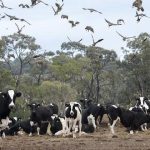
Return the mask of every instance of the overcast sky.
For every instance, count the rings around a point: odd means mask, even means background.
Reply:
[[[77,41],[82,38],[83,39],[82,43],[86,45],[92,45],[91,33],[84,30],[87,25],[93,27],[95,31],[93,35],[96,41],[100,38],[104,38],[104,41],[103,41],[97,45],[106,49],[111,49],[115,50],[120,58],[123,56],[121,48],[125,46],[127,42],[123,42],[116,32],[117,31],[126,36],[138,36],[141,32],[145,32],[150,33],[150,18],[142,18],[141,22],[137,23],[135,18],[136,8],[132,8],[132,4],[134,0],[64,0],[64,5],[62,10],[59,15],[55,16],[51,7],[51,6],[55,6],[56,1],[61,4],[63,2],[60,0],[42,0],[50,5],[47,6],[40,4],[32,8],[27,9],[18,7],[18,4],[22,3],[26,4],[31,4],[30,0],[3,0],[4,4],[8,6],[13,8],[13,10],[1,9],[0,7],[0,12],[1,16],[5,12],[11,15],[14,15],[19,18],[23,18],[32,24],[30,25],[22,22],[16,21],[11,21],[7,18],[0,20],[0,36],[12,34],[17,31],[16,27],[14,23],[16,22],[20,27],[26,25],[22,33],[30,35],[37,39],[37,43],[41,45],[43,50],[49,50],[53,51],[60,50],[61,42],[68,42],[67,36],[69,36],[71,40]],[[121,26],[108,27],[107,23],[104,20],[105,18],[113,22],[116,22],[116,20],[121,18],[125,20],[125,24]],[[80,21],[80,24],[73,28],[72,29],[70,25],[67,20],[61,18],[61,14],[68,15],[70,20]],[[144,13],[150,16],[150,0],[143,0],[143,6],[145,10]],[[102,12],[104,14],[91,13],[82,9],[83,8],[93,8]]]

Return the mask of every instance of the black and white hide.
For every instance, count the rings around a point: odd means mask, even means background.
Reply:
[[[73,136],[73,138],[76,138],[76,132],[75,130],[77,125],[78,125],[79,133],[79,137],[81,134],[82,122],[81,124],[82,117],[81,112],[82,114],[81,109],[81,105],[79,103],[75,102],[69,102],[71,103],[66,103],[65,106],[65,113],[66,129],[66,133],[69,134],[72,132]]]

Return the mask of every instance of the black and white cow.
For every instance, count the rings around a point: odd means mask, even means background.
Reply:
[[[79,103],[75,102],[69,102],[71,103],[66,103],[65,106],[65,113],[66,129],[66,133],[69,134],[72,132],[73,134],[73,138],[76,138],[76,134],[75,130],[77,125],[78,125],[79,131],[79,136],[81,135],[81,131],[82,125],[81,121],[82,119],[81,105]]]
[[[135,106],[140,107],[141,107],[146,114],[148,114],[148,112],[150,108],[150,104],[147,97],[138,97],[140,98],[136,98],[136,102],[137,101]]]
[[[21,96],[21,93],[19,92],[17,92],[13,90],[9,90],[5,92],[0,92],[0,130],[4,130],[2,129],[8,128],[8,124],[10,123],[9,116],[9,115],[11,111],[11,109],[15,107],[15,104],[16,98]]]
[[[87,118],[90,114],[93,115],[94,119],[95,117],[95,122],[97,125],[101,123],[103,116],[105,113],[105,108],[100,104],[95,104],[91,101],[93,100],[88,99],[90,100],[85,99],[84,100],[80,100],[81,104],[83,108],[83,110],[86,110],[86,114],[82,114],[84,115],[84,118],[83,119],[87,120]],[[98,119],[99,117],[99,121],[98,123]],[[94,123],[93,125],[95,126]]]
[[[53,114],[53,109],[51,107],[47,106],[42,106],[39,104],[33,102],[33,103],[27,105],[29,106],[31,110],[30,121],[30,125],[33,126],[35,125],[33,124],[37,124],[38,128],[37,129],[38,136],[40,133],[40,129],[42,125],[42,123],[49,123],[51,121],[51,117]],[[29,135],[30,136],[32,136],[32,129],[31,127],[31,131]]]
[[[47,106],[51,107],[51,108],[53,112],[53,114],[57,114],[58,116],[58,110],[59,112],[58,105],[54,103],[51,103]]]
[[[52,119],[50,124],[51,124],[50,130],[53,136],[54,135],[58,135],[56,136],[60,135],[64,135],[66,132],[66,122],[64,117],[61,117],[57,115],[52,115],[51,117]]]
[[[107,114],[109,119],[110,127],[111,131],[113,135],[115,134],[114,129],[114,127],[117,121],[120,119],[121,122],[123,126],[129,129],[130,133],[131,134],[132,134],[139,129],[140,129],[141,125],[145,123],[149,123],[150,121],[150,116],[142,112],[135,112],[119,107],[115,105],[108,105],[106,108]]]

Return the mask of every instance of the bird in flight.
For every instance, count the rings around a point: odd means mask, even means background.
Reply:
[[[137,11],[141,11],[139,10],[144,11],[144,9],[142,5],[142,0],[135,0],[132,5],[132,6],[137,8]]]
[[[150,18],[150,17],[145,14],[136,12],[135,18],[136,16],[137,18],[137,22],[141,22],[139,21],[144,17]]]
[[[119,19],[118,18],[117,23],[113,23],[109,21],[106,19],[105,20],[109,27],[111,26],[122,25],[122,21],[123,22],[125,21],[123,19]]]
[[[95,47],[96,45],[97,44],[105,39],[100,39],[95,42],[93,35],[91,33],[93,43],[92,46]]]
[[[40,3],[42,3],[47,6],[48,6],[48,4],[40,0],[31,0],[31,6],[34,6]]]
[[[92,8],[82,8],[83,10],[87,10],[91,12],[92,14],[92,12],[96,12],[100,14],[101,14],[103,13]]]
[[[55,4],[57,8],[58,9],[54,9],[53,5],[52,8],[54,12],[54,15],[56,15],[61,11],[64,4],[61,5],[57,3],[55,3]]]
[[[86,26],[85,29],[86,31],[90,31],[94,33],[94,29],[90,26]]]
[[[9,15],[5,13],[6,16],[9,17],[10,20],[19,20],[25,22],[30,25],[32,25],[24,19],[21,18],[21,19],[14,16]]]
[[[118,32],[116,31],[117,34],[122,37],[123,41],[126,41],[127,39],[136,38],[135,36],[129,37],[124,36]]]
[[[17,33],[20,34],[21,34],[22,30],[25,26],[25,25],[20,28],[19,27],[15,22],[15,24],[18,30]]]
[[[81,38],[81,39],[75,42],[79,43],[84,39]],[[73,42],[68,36],[67,37],[70,42]]]
[[[18,5],[19,7],[26,8],[30,8],[30,6],[26,4],[22,4],[22,3]]]
[[[61,18],[64,19],[68,19],[68,16],[66,15],[61,15]]]
[[[69,20],[68,22],[70,23],[72,27],[74,27],[80,23],[81,22]]]
[[[1,8],[6,8],[11,10],[12,8],[5,6],[2,0],[0,0],[1,4],[0,5]]]

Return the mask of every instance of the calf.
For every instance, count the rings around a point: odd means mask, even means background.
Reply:
[[[35,124],[37,124],[38,128],[37,129],[38,136],[40,134],[40,130],[42,123],[49,123],[51,119],[51,117],[53,114],[53,109],[52,111],[51,107],[47,106],[39,106],[41,105],[36,103],[32,103],[27,105],[29,106],[31,110],[30,121],[30,125],[33,126]],[[29,135],[30,137],[32,134],[32,129],[31,127],[31,131]]]
[[[150,121],[150,116],[145,114],[142,112],[135,112],[121,108],[117,106],[113,105],[110,105],[106,107],[107,111],[108,119],[109,117],[110,127],[111,131],[113,135],[115,134],[114,129],[114,127],[116,123],[118,120],[119,118],[123,126],[129,128],[130,134],[133,134],[134,131],[139,129],[141,125],[145,123],[149,123]]]
[[[11,108],[12,110],[15,106],[15,104],[16,98],[21,96],[21,93],[19,92],[17,92],[13,90],[9,90],[5,92],[0,92],[0,131],[6,128],[8,128],[8,125],[10,121],[9,119],[9,115],[11,111]]]
[[[53,136],[54,135],[64,135],[66,132],[66,125],[65,118],[55,115],[51,116],[52,120],[51,121],[51,125],[50,130]]]
[[[100,104],[94,104],[93,105],[92,100],[88,99],[90,100],[84,99],[85,100],[80,100],[80,101],[82,105],[83,109],[86,109],[89,116],[90,114],[94,115],[92,116],[95,117],[95,122],[97,125],[100,124],[102,120],[103,116],[105,113],[105,108]],[[99,117],[99,124],[98,122],[98,116]]]
[[[79,127],[79,137],[81,134],[81,130],[82,126],[81,121],[82,117],[81,116],[81,105],[79,103],[75,102],[69,102],[71,103],[66,103],[65,106],[66,107],[65,110],[65,118],[66,124],[67,134],[70,134],[71,130],[73,134],[73,138],[76,138],[76,134],[75,129],[77,124]]]

